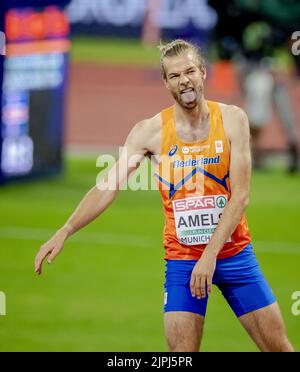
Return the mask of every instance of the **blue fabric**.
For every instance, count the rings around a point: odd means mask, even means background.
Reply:
[[[252,247],[250,242],[246,248],[233,257],[217,260],[216,269],[213,278],[213,282],[220,290],[237,317],[266,306],[276,301],[275,297],[269,285],[261,272],[260,268]],[[189,286],[191,273],[197,260],[167,260],[166,265],[165,300],[164,311],[186,311],[196,313],[205,316],[208,297],[199,300],[195,297],[192,297]]]

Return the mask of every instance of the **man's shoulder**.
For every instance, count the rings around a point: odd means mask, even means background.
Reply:
[[[219,105],[223,115],[229,115],[238,119],[243,117],[247,117],[247,116],[244,110],[240,107],[236,105],[221,103],[223,102],[218,102]]]
[[[159,113],[154,116],[153,117],[142,120],[138,123],[135,125],[140,128],[140,130],[152,131],[161,127],[162,123],[161,113]]]
[[[160,141],[161,133],[162,122],[160,113],[152,117],[142,120],[135,124],[127,138],[126,145],[131,144],[135,146],[142,147],[148,151],[150,151],[158,147],[157,143]]]
[[[249,131],[249,124],[248,120],[247,115],[244,110],[240,107],[235,105],[230,105],[223,103],[219,103],[220,108],[222,113],[223,124],[226,134],[230,141],[235,137],[239,136],[241,133],[245,133]]]
[[[154,116],[153,117],[142,120],[140,122],[136,123],[133,129],[133,131],[135,134],[144,138],[148,138],[149,139],[159,132],[161,131],[162,123],[161,114],[159,113]]]

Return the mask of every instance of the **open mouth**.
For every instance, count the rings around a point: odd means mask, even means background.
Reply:
[[[181,94],[193,91],[195,90],[192,88],[187,88],[185,89],[180,92]]]
[[[195,92],[193,88],[186,88],[180,92],[182,101],[187,104],[194,102],[196,98],[196,96]]]

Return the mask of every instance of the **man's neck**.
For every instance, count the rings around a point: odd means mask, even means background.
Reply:
[[[192,110],[187,110],[183,108],[176,102],[175,105],[175,116],[177,120],[181,122],[184,126],[196,127],[200,126],[205,123],[208,117],[209,113],[209,109],[206,101],[203,97],[197,106]]]

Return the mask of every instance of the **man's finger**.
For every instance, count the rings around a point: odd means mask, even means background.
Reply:
[[[41,252],[40,252],[36,255],[35,262],[35,269],[37,269],[40,265],[40,264],[42,257]]]
[[[44,254],[44,256],[40,256],[37,260],[37,262],[35,266],[35,271],[39,274],[41,274],[42,265],[45,258],[47,254]]]
[[[47,260],[48,263],[51,264],[59,253],[59,248],[58,250],[57,248],[53,250],[49,256]]]
[[[192,273],[190,281],[190,288],[192,296],[193,297],[195,297],[196,293],[195,292],[195,275]]]
[[[40,269],[41,264],[43,259],[43,257],[40,252],[36,257],[35,262],[35,270],[37,273]]]
[[[200,298],[202,298],[206,297],[206,276],[201,276],[200,281]]]
[[[213,277],[209,276],[207,278],[207,294],[210,295],[212,291],[212,278]]]
[[[201,277],[197,276],[196,275],[195,286],[195,293],[197,298],[199,299],[201,298],[200,285],[201,281],[200,283]]]
[[[39,274],[41,274],[41,270],[42,264],[44,260],[47,256],[49,254],[49,250],[44,248],[42,248],[38,254],[37,254],[35,262],[35,271]]]

